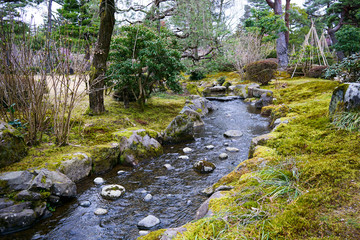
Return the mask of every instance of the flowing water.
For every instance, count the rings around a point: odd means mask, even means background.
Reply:
[[[268,132],[268,119],[260,116],[257,110],[250,103],[245,103],[240,100],[225,102],[212,101],[219,109],[204,117],[205,128],[197,133],[194,141],[188,143],[166,146],[164,148],[164,154],[159,157],[143,161],[137,168],[117,167],[110,172],[102,175],[107,184],[120,184],[126,188],[125,194],[117,200],[104,200],[100,195],[101,187],[93,183],[94,175],[78,184],[78,198],[57,209],[53,216],[38,223],[30,229],[7,236],[3,239],[72,239],[76,240],[105,239],[135,239],[140,235],[136,224],[150,213],[160,219],[161,223],[151,230],[163,228],[178,227],[194,219],[195,212],[206,198],[201,192],[205,188],[215,183],[223,176],[229,173],[241,162],[247,159],[251,138]],[[195,162],[206,158],[217,166],[211,174],[200,174],[195,172],[192,167]],[[239,130],[243,132],[243,136],[235,139],[224,138],[223,133],[228,130]],[[219,154],[225,152],[226,143],[231,147],[239,148],[239,152],[227,152],[229,159],[219,160]],[[194,151],[188,154],[190,160],[184,160],[177,158],[181,155],[186,155],[181,151],[185,147],[190,147]],[[109,213],[100,217],[94,214],[95,209],[100,207],[107,209]],[[86,208],[79,206],[79,202],[89,200],[92,204]],[[147,192],[154,196],[150,203],[143,200]],[[174,170],[168,170],[162,166],[167,163],[173,166]],[[213,150],[208,150],[204,147],[211,144],[215,146]],[[122,174],[116,174],[120,170],[124,170]]]

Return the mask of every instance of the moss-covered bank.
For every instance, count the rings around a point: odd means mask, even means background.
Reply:
[[[350,132],[336,129],[329,121],[328,110],[332,93],[338,83],[330,81],[315,79],[287,79],[268,86],[274,93],[276,100],[275,105],[265,109],[273,118],[273,123],[276,118],[282,117],[292,120],[278,126],[274,131],[276,137],[269,139],[254,149],[253,157],[243,162],[232,172],[228,175],[223,177],[214,187],[224,184],[234,186],[233,190],[224,193],[226,197],[210,200],[210,208],[215,215],[186,224],[187,231],[177,235],[175,239],[360,239],[360,132]],[[163,230],[141,238],[144,239],[158,239]]]

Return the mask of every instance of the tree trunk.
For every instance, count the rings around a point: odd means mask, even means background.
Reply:
[[[115,14],[115,5],[114,0],[102,0],[100,4],[100,26],[97,40],[94,51],[94,55],[91,70],[89,83],[90,87],[89,99],[90,109],[93,114],[100,114],[105,111],[104,100],[104,89],[105,83],[104,83],[106,68],[106,63],[108,55],[110,48],[111,39],[115,21],[114,12]]]
[[[286,36],[285,32],[280,32],[278,35],[277,41],[276,42],[277,48],[276,46],[277,52],[277,56],[279,60],[279,65],[281,70],[285,70],[288,65],[288,50],[286,42]],[[275,14],[278,15],[282,15],[283,13],[282,9],[281,0],[275,0],[274,2],[270,0],[266,0],[266,1],[271,8],[273,9]]]
[[[333,29],[328,29],[327,31],[329,35],[332,42],[332,45],[336,44],[338,42],[336,38],[335,33],[336,31]],[[336,56],[337,54],[338,61],[342,61],[343,59],[344,57],[345,59],[345,55],[343,51],[336,51]]]
[[[156,14],[159,15],[160,13],[160,0],[155,0],[155,4],[154,2],[156,9]],[[161,22],[160,17],[157,21],[157,28],[159,35],[161,32]]]

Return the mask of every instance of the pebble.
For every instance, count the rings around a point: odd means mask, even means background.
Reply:
[[[192,201],[190,200],[187,201],[187,206],[191,205],[192,203]]]
[[[237,152],[240,150],[238,148],[232,147],[227,147],[226,150],[230,152]]]
[[[94,183],[96,184],[100,184],[99,185],[104,183],[105,181],[103,178],[99,177],[98,177],[94,179]]]
[[[108,213],[108,210],[103,208],[97,208],[94,212],[95,215],[104,215]]]
[[[168,170],[172,170],[175,168],[169,164],[164,164],[163,166]]]
[[[224,145],[225,146],[229,146],[229,143],[225,142]]]
[[[116,173],[119,175],[121,175],[122,174],[126,172],[124,170],[120,170]]]
[[[227,159],[228,158],[228,154],[224,153],[221,153],[219,156],[220,159]]]
[[[144,201],[147,202],[151,201],[152,199],[152,195],[151,194],[147,194],[144,198]]]
[[[148,234],[149,233],[151,232],[149,231],[141,230],[140,232],[139,230],[139,235],[142,236],[144,236]]]
[[[189,157],[185,155],[182,155],[177,158],[184,160],[188,160],[189,158]]]
[[[79,202],[81,203],[79,205],[82,207],[89,207],[91,204],[91,202],[86,200],[86,201]]]
[[[244,134],[240,131],[236,130],[229,130],[225,132],[224,135],[226,137],[240,137]]]
[[[189,153],[193,151],[194,150],[188,147],[185,147],[183,150],[184,153]]]
[[[214,146],[212,145],[207,145],[205,148],[209,150],[214,149]]]
[[[125,188],[123,186],[115,184],[111,184],[113,185],[107,185],[103,187],[102,188],[101,193],[100,193],[102,197],[111,199],[115,199],[120,197],[125,191]]]
[[[138,222],[137,226],[141,229],[149,229],[159,224],[160,222],[160,220],[156,217],[152,215],[149,215],[143,219],[142,220]]]

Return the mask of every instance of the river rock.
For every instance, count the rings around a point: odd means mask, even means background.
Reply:
[[[147,194],[144,198],[144,201],[147,202],[151,201],[152,199],[152,195],[151,194]]]
[[[226,87],[224,86],[215,86],[210,88],[210,92],[217,92],[215,93],[220,92],[225,92],[226,91]]]
[[[107,185],[103,186],[100,194],[103,198],[110,199],[115,199],[119,198],[122,194],[123,193],[125,192],[125,188],[123,186],[115,184],[111,184],[113,185]]]
[[[31,207],[31,202],[23,202],[0,210],[0,223],[1,221],[0,229],[0,233],[5,233],[14,230],[20,229],[28,226],[34,223],[37,217],[38,217],[34,210],[29,208]]]
[[[183,150],[184,153],[189,153],[193,151],[194,150],[188,147],[185,147]]]
[[[194,170],[200,173],[209,173],[215,170],[216,167],[215,164],[212,163],[205,160],[199,160],[201,161],[197,161],[193,166]]]
[[[127,172],[123,170],[119,170],[117,173],[117,175],[121,175]]]
[[[329,107],[329,114],[331,118],[332,118],[334,114],[338,111],[359,111],[360,109],[360,83],[344,83],[337,87],[333,92]]]
[[[248,97],[247,88],[249,86],[245,85],[238,85],[234,86],[234,91],[233,89],[234,94],[241,98],[242,99],[244,99]]]
[[[182,155],[177,158],[184,160],[188,160],[189,158],[189,157],[185,155]]]
[[[237,152],[240,150],[238,148],[232,147],[226,147],[226,151],[233,152]]]
[[[141,230],[140,232],[139,230],[139,235],[142,236],[144,236],[150,233],[150,231]]]
[[[244,134],[240,131],[236,130],[229,130],[225,132],[224,135],[225,137],[232,138],[240,137]]]
[[[187,103],[180,113],[181,114],[185,112],[185,110],[191,110],[196,112],[200,114],[200,116],[204,116],[210,112],[216,110],[216,107],[212,102],[205,98],[201,97],[193,100]]]
[[[90,152],[93,165],[92,169],[95,174],[104,173],[110,170],[119,163],[120,148],[120,144],[116,142],[111,142],[113,143],[109,143],[101,145],[97,145],[91,148]]]
[[[14,202],[11,200],[7,198],[0,198],[0,209],[6,208],[10,206],[14,205]]]
[[[260,145],[264,145],[265,143],[271,139],[275,138],[277,136],[273,133],[268,133],[270,134],[266,134],[258,136],[252,139],[251,142],[249,152],[249,156],[247,157],[252,158],[253,156],[253,154],[256,146]]]
[[[73,181],[76,182],[88,176],[90,173],[92,169],[92,160],[87,154],[79,152],[77,153],[64,155],[59,170],[67,176]]]
[[[137,228],[144,229],[149,229],[159,224],[160,222],[160,220],[156,217],[152,215],[149,215],[143,219],[142,220],[138,222],[137,226],[139,227]]]
[[[96,177],[94,180],[94,183],[100,185],[104,183],[106,181],[104,179],[100,177]]]
[[[224,153],[221,153],[219,156],[220,159],[227,159],[228,158],[228,154]]]
[[[255,102],[255,106],[257,109],[261,109],[263,107],[271,105],[273,103],[273,99],[272,95],[271,95],[268,93],[263,93],[258,101]]]
[[[104,215],[108,213],[108,210],[103,208],[97,208],[94,212],[95,215]]]
[[[214,145],[207,145],[205,148],[209,150],[210,150],[214,149]]]
[[[86,208],[90,206],[91,204],[91,202],[87,200],[80,202],[80,204],[78,204],[82,207],[85,207]]]
[[[195,129],[194,127],[194,123],[196,120],[192,118],[185,114],[181,114],[181,115],[176,116],[170,123],[164,131],[162,135],[163,141],[165,143],[174,143],[186,141],[195,139],[194,138],[194,133]],[[199,115],[197,120],[200,120],[200,115]]]
[[[185,232],[187,229],[183,227],[180,227],[176,228],[172,228],[166,229],[166,231],[161,235],[160,240],[170,240],[175,238],[177,234]]]
[[[175,168],[169,164],[164,164],[164,167],[168,170],[172,170]]]
[[[0,120],[0,168],[7,166],[15,162],[17,162],[27,155],[28,148],[20,132],[5,122]]]
[[[41,195],[39,193],[26,190],[23,190],[21,191],[15,196],[15,200],[20,201],[36,201],[41,199]]]
[[[224,196],[221,192],[217,192],[213,194],[212,193],[211,197],[201,204],[201,205],[197,211],[195,217],[196,220],[200,219],[200,218],[212,216],[213,214],[211,210],[209,210],[209,203],[211,199],[219,198],[223,196]]]
[[[0,174],[0,182],[2,183],[0,187],[0,191],[2,191],[8,188],[11,190],[16,191],[28,189],[30,186],[31,181],[34,176],[34,175],[27,171],[15,171],[13,172],[5,172]]]
[[[260,95],[266,94],[267,96],[271,96],[271,97],[273,96],[273,92],[270,90],[262,89],[255,87],[249,86],[248,89],[248,98],[259,98],[262,96]]]

